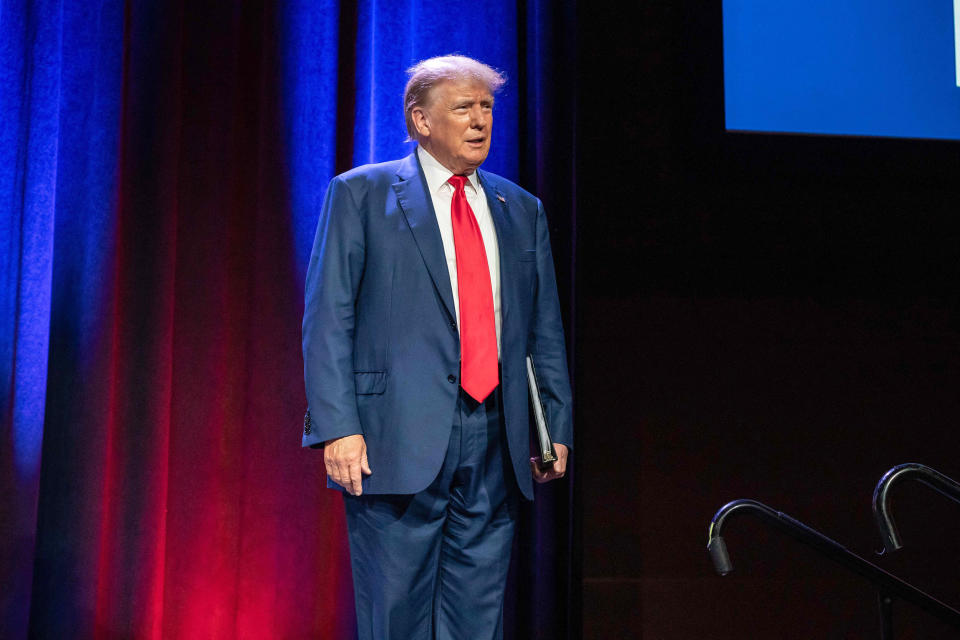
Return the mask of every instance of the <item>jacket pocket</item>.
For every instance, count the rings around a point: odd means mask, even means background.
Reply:
[[[532,262],[537,260],[537,254],[536,250],[522,250],[518,258],[518,261],[523,262],[531,261]]]
[[[386,385],[386,371],[354,371],[356,395],[374,395],[384,393]]]

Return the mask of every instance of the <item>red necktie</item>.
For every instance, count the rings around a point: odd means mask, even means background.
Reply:
[[[466,176],[454,175],[448,181],[455,189],[451,205],[451,215],[455,248],[460,319],[461,363],[461,387],[476,400],[481,403],[498,384],[498,358],[493,297],[490,274],[482,236],[473,211],[467,201],[464,187],[467,180]]]

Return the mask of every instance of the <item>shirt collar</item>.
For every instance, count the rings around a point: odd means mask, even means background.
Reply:
[[[418,157],[425,176],[428,188],[431,194],[435,194],[447,184],[452,190],[452,185],[448,185],[447,181],[454,174],[445,167],[428,152],[419,145],[417,147]],[[478,174],[475,169],[467,178],[467,185],[471,186],[475,192],[480,193]]]

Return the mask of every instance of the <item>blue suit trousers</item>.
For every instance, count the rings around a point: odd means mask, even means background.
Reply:
[[[503,599],[520,495],[507,448],[498,387],[482,405],[460,391],[446,455],[438,476],[425,490],[413,495],[344,495],[360,640],[478,640],[502,638]],[[382,465],[393,456],[404,456],[403,450],[379,455]]]

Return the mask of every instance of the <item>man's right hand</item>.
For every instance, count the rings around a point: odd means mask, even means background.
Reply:
[[[362,435],[356,434],[326,441],[324,448],[324,460],[327,474],[333,481],[342,486],[352,495],[359,496],[362,492],[362,475],[371,475],[372,472],[368,464],[365,440]]]

